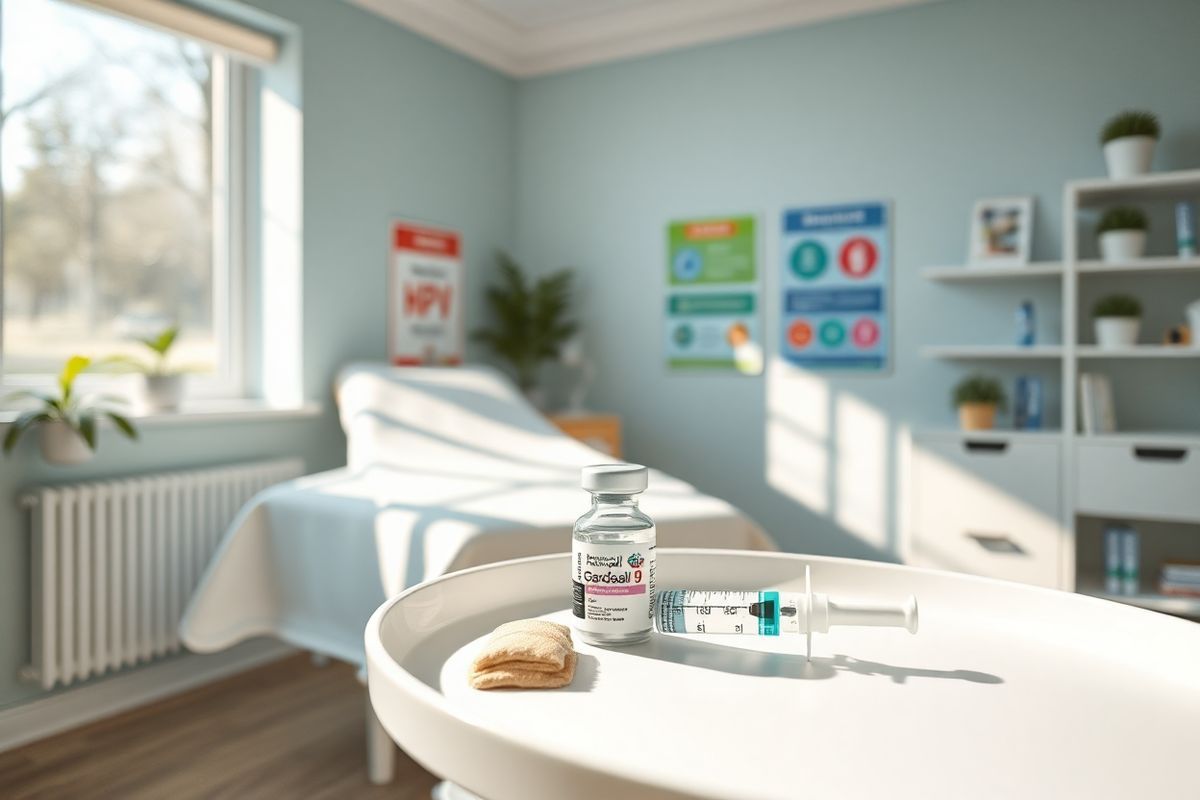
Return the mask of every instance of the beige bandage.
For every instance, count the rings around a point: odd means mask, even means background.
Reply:
[[[530,619],[504,623],[493,632],[483,650],[474,661],[469,678],[471,685],[478,689],[507,688],[557,688],[569,684],[573,677],[577,658],[573,647],[569,629],[565,626],[544,620]]]

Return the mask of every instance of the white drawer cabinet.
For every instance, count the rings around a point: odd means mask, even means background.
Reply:
[[[1192,522],[1200,521],[1200,447],[1159,444],[1139,444],[1135,441],[1122,442],[1078,442],[1077,447],[1077,511],[1086,514]]]
[[[917,438],[914,442],[912,535],[908,550],[909,563],[1056,588],[1059,584],[1059,565],[1063,534],[1061,522],[1061,449],[1059,443],[997,438],[993,435],[976,439],[956,436]]]

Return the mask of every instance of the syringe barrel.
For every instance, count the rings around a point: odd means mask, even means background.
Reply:
[[[915,634],[917,627],[917,610],[915,596],[900,604],[883,604],[833,599],[821,593],[804,594],[774,590],[748,591],[690,590],[668,589],[658,592],[654,614],[656,628],[661,632],[705,635],[722,634],[761,636],[795,635],[828,632],[831,626],[899,627]],[[813,608],[808,608],[809,597]]]
[[[802,633],[802,597],[794,593],[786,593],[773,590],[758,591],[676,590],[668,589],[658,592],[656,599],[655,624],[660,632],[710,635],[717,634],[760,636],[776,636]]]

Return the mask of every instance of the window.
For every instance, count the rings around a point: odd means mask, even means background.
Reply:
[[[58,0],[1,0],[0,174],[4,220],[1,231],[3,381],[10,384],[36,383],[55,373],[73,352],[94,356],[146,353],[137,341],[176,323],[181,329],[172,362],[198,374],[190,383],[202,394],[233,395],[241,391],[240,254],[228,236],[241,206],[242,176],[231,175],[242,121],[234,98],[244,67],[194,40]]]

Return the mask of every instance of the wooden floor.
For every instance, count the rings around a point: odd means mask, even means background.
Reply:
[[[190,800],[194,798],[390,798],[394,800],[426,800],[437,779],[397,751],[397,780],[389,786],[373,787],[366,779],[364,693],[349,666],[335,663],[323,668],[314,667],[306,656],[295,656],[230,678],[0,755],[0,798],[153,798],[157,800]]]

